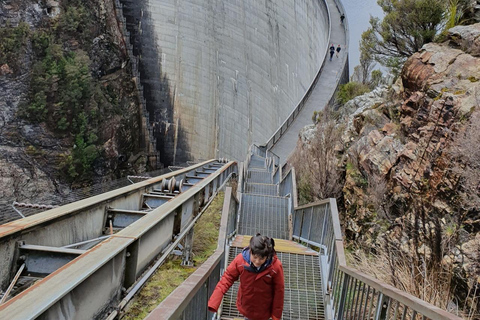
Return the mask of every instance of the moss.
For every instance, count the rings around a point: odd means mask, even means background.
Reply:
[[[127,320],[138,320],[143,319],[162,301],[177,287],[184,281],[204,262],[213,254],[217,246],[221,215],[224,198],[224,193],[220,192],[215,198],[197,222],[194,228],[194,237],[193,250],[195,267],[187,267],[181,266],[181,259],[177,258],[168,261],[161,266],[153,275],[135,298],[129,305],[125,315],[122,319]]]
[[[476,78],[477,77],[472,76],[467,79],[471,82],[477,82],[480,80]]]
[[[25,152],[29,155],[33,157],[39,157],[44,155],[45,153],[45,151],[41,149],[37,149],[36,147],[32,145],[28,145],[25,150]]]

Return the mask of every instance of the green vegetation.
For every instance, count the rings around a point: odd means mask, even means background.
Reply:
[[[117,106],[119,99],[110,85],[102,86],[91,74],[91,61],[88,55],[92,41],[98,28],[93,22],[95,18],[91,10],[82,0],[70,0],[62,2],[62,13],[55,19],[43,21],[35,30],[30,30],[29,25],[23,21],[16,27],[0,28],[0,65],[7,64],[15,73],[19,71],[22,61],[23,54],[31,44],[33,55],[31,68],[30,85],[28,99],[19,109],[19,116],[33,123],[45,123],[47,128],[59,138],[70,143],[71,149],[63,154],[63,158],[58,165],[60,170],[71,183],[80,184],[92,178],[92,164],[101,155],[103,142],[100,138],[99,114],[120,114]]]
[[[21,55],[22,49],[24,49],[30,32],[28,24],[23,22],[16,27],[10,27],[0,28],[0,65],[7,64],[15,71],[18,71],[19,66],[18,59]]]
[[[469,0],[446,0],[446,9],[444,14],[445,24],[444,31],[445,31],[457,25],[463,24],[468,20],[467,13],[467,9],[469,4]]]
[[[350,100],[358,96],[368,92],[370,91],[370,89],[367,85],[357,82],[349,82],[343,85],[340,85],[339,90],[337,94],[337,99],[338,99],[340,103],[344,104]]]
[[[180,265],[181,261],[180,259],[171,260],[162,265],[147,283],[134,300],[129,307],[124,318],[121,319],[132,320],[143,319],[162,301],[177,287],[184,281],[204,262],[213,254],[217,246],[218,234],[224,197],[224,193],[220,192],[215,198],[198,221],[194,228],[194,241],[193,245],[194,261],[195,267],[184,267]]]
[[[74,145],[71,154],[67,155],[62,164],[64,171],[72,181],[77,178],[84,179],[90,174],[92,162],[100,155],[96,145],[98,139],[96,125],[98,120],[92,116],[96,114],[95,106],[92,102],[92,93],[98,85],[93,81],[89,70],[90,60],[86,53],[81,50],[74,52],[66,52],[45,33],[41,32],[33,38],[34,47],[41,59],[34,64],[31,81],[30,102],[22,112],[23,116],[32,122],[46,122],[51,130],[62,136],[71,136],[74,140]]]
[[[383,20],[374,17],[370,18],[370,28],[362,34],[360,46],[361,55],[358,73],[362,82],[366,84],[374,62],[378,62],[390,69],[391,73],[396,79],[405,60],[414,53],[420,50],[424,44],[434,41],[437,37],[441,40],[444,36],[446,30],[465,21],[468,4],[468,0],[378,0],[379,5],[385,13]]]
[[[301,175],[303,176],[297,178],[297,187],[298,191],[299,203],[301,205],[313,202],[315,200],[313,196],[313,188],[308,178],[304,175]]]
[[[390,58],[395,58],[404,59],[416,52],[426,43],[433,41],[440,27],[444,17],[445,5],[443,0],[379,0],[378,3],[386,15],[381,22],[378,18],[371,18],[370,23],[370,28],[366,31],[361,41],[368,41],[376,60],[388,66]]]

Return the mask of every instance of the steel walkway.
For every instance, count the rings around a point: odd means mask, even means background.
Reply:
[[[244,182],[244,191],[241,195],[238,234],[230,245],[228,260],[228,264],[247,246],[252,235],[258,233],[275,238],[277,255],[283,265],[285,278],[285,289],[284,310],[282,319],[286,320],[295,319],[309,320],[324,319],[324,310],[320,264],[319,256],[317,252],[295,242],[287,240],[289,236],[288,223],[288,214],[289,198],[279,195],[279,183],[273,183],[273,166],[267,166],[267,159],[258,155],[252,155],[247,170],[246,178]],[[222,312],[222,319],[243,319],[236,307],[236,299],[239,285],[237,281],[224,297]]]

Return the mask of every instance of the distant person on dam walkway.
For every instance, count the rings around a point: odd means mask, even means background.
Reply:
[[[332,61],[332,58],[335,52],[335,49],[334,44],[331,44],[330,49],[329,47],[330,53],[330,61]]]
[[[345,14],[343,12],[340,17],[341,23],[343,24],[345,18]]]
[[[341,45],[339,44],[336,49],[336,56],[338,59],[339,55],[339,54],[341,50]]]
[[[221,279],[218,283],[208,302],[208,309],[212,312],[217,312],[223,297],[236,280],[240,279],[240,284],[237,297],[236,306],[240,313],[248,320],[267,320],[271,318],[274,320],[280,320],[282,316],[284,300],[284,276],[282,264],[278,258],[274,249],[274,240],[271,238],[258,234],[251,238],[249,246],[243,249],[242,253],[238,254],[225,271]]]

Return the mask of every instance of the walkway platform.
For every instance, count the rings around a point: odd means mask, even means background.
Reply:
[[[285,253],[300,254],[318,256],[318,252],[315,251],[296,242],[282,239],[278,239],[274,238],[275,244],[275,249],[277,253],[280,252]],[[238,235],[234,240],[231,245],[233,247],[243,248],[248,246],[250,240],[252,236],[242,235]]]

